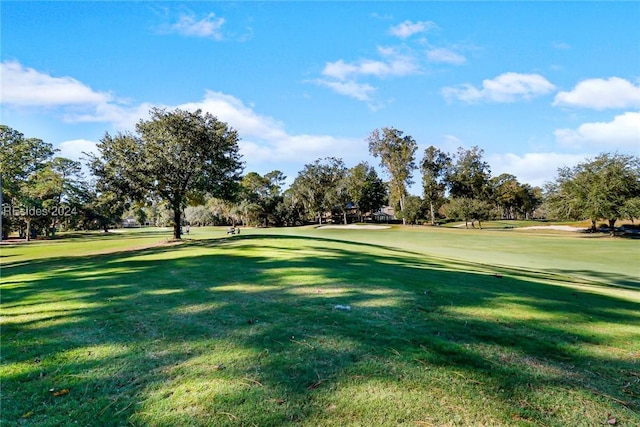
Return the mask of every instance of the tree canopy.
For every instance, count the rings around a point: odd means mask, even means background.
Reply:
[[[108,134],[97,144],[101,156],[92,156],[91,169],[98,178],[101,191],[113,191],[121,196],[137,200],[154,197],[167,201],[174,214],[174,239],[180,239],[181,215],[190,198],[196,198],[204,193],[223,198],[229,198],[238,192],[242,169],[238,144],[239,138],[237,132],[209,113],[204,113],[200,110],[193,112],[178,109],[171,111],[155,108],[150,111],[150,120],[141,120],[136,126],[136,133],[120,133],[114,137]]]
[[[33,234],[41,229],[47,234],[54,232],[60,222],[71,220],[70,215],[77,212],[78,197],[81,190],[81,167],[79,162],[60,157],[53,157],[57,151],[52,145],[38,138],[26,138],[22,133],[4,125],[0,125],[0,172],[2,179],[2,237],[7,236],[10,229],[16,229],[29,240]]]
[[[376,129],[368,136],[369,151],[373,157],[380,157],[380,165],[390,174],[389,193],[389,202],[392,206],[400,208],[400,211],[404,210],[404,205],[405,197],[408,193],[407,186],[412,184],[412,174],[416,167],[415,162],[415,153],[417,149],[417,142],[409,135],[403,136],[404,132],[393,128],[384,127],[380,130]]]
[[[448,153],[444,152],[433,146],[429,146],[425,151],[420,167],[422,174],[423,195],[428,205],[429,209],[431,224],[435,225],[436,210],[444,203],[447,184],[446,179],[450,169],[452,160]]]
[[[422,198],[408,195],[407,187],[412,184],[417,144],[413,138],[394,128],[375,129],[368,137],[369,153],[378,158],[389,179],[386,183],[378,175],[375,168],[363,161],[348,169],[340,158],[326,157],[305,165],[289,188],[283,189],[286,178],[278,169],[263,175],[253,171],[242,176],[243,165],[239,152],[237,132],[209,113],[156,109],[150,110],[150,119],[139,121],[133,132],[106,133],[98,145],[99,155],[88,155],[92,180],[84,179],[79,162],[54,156],[57,150],[41,139],[29,138],[7,126],[0,125],[0,166],[3,199],[2,237],[15,230],[23,237],[54,233],[59,226],[65,229],[105,229],[120,223],[139,224],[173,225],[174,238],[179,239],[184,221],[197,225],[236,224],[272,226],[300,225],[310,218],[321,223],[328,213],[335,221],[338,214],[345,223],[351,220],[366,221],[365,215],[390,204],[399,219],[415,223],[428,216],[433,225],[437,216],[479,223],[491,219],[530,219],[538,215],[551,219],[590,220],[595,231],[597,220],[607,220],[612,234],[617,220],[640,218],[640,160],[634,155],[604,153],[575,166],[560,168],[555,180],[542,189],[518,182],[517,176],[506,173],[493,177],[480,147],[460,148],[452,155],[432,146],[426,148],[419,165],[422,176]],[[49,213],[64,206],[73,210],[74,216],[62,218]],[[23,207],[30,207],[18,215],[12,213]]]
[[[299,172],[291,187],[292,192],[301,202],[309,213],[314,214],[320,224],[322,221],[322,215],[326,212],[331,210],[341,199],[343,187],[339,185],[347,173],[347,169],[342,160],[332,157],[326,157],[304,166],[303,170]]]
[[[594,230],[598,219],[606,219],[609,223],[609,232],[613,234],[616,221],[621,218],[634,219],[640,217],[640,212],[637,208],[640,204],[640,160],[637,156],[615,153],[603,153],[592,159],[588,159],[572,168],[565,167],[558,170],[558,175],[554,181],[547,184],[547,196],[548,206],[554,216],[565,219],[589,219]]]

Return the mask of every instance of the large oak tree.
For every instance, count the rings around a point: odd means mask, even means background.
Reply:
[[[602,219],[608,220],[610,233],[614,235],[614,227],[617,219],[636,219],[640,214],[637,208],[640,204],[640,160],[637,156],[615,153],[603,153],[594,158],[581,163],[572,168],[565,167],[558,170],[558,175],[555,181],[547,184],[547,206],[555,217],[562,219],[589,219],[595,231],[596,221]]]
[[[98,176],[99,191],[115,191],[122,197],[134,200],[157,199],[166,201],[173,212],[174,238],[180,239],[181,215],[189,200],[207,193],[214,197],[229,198],[237,192],[243,166],[238,144],[239,138],[236,131],[209,113],[204,113],[200,110],[193,112],[178,109],[171,111],[155,108],[150,111],[150,120],[140,120],[136,126],[136,133],[120,133],[114,137],[108,134],[98,143],[100,157],[92,156],[90,164],[93,173]]]

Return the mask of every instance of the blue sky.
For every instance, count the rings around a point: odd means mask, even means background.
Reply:
[[[459,147],[481,146],[494,176],[504,172],[515,174],[521,182],[539,185],[554,178],[558,166],[570,166],[604,151],[639,154],[640,145],[640,2],[187,2],[165,1],[112,2],[2,1],[1,6],[1,122],[31,137],[38,137],[59,147],[62,155],[77,159],[82,151],[91,151],[104,133],[131,130],[152,106],[207,110],[239,131],[246,172],[284,171],[291,182],[304,165],[326,155],[342,158],[349,167],[365,160],[377,166],[377,161],[369,157],[366,138],[373,129],[391,125],[414,137],[418,144],[417,161],[430,144],[452,153]],[[420,194],[418,183],[410,191]],[[413,180],[421,181],[417,170]]]

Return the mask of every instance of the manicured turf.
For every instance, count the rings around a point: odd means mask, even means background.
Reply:
[[[289,425],[316,426],[452,425],[591,426],[603,425],[640,426],[640,297],[638,240],[574,234],[408,227],[373,230],[304,228],[243,230],[241,235],[227,237],[222,228],[192,229],[184,244],[169,244],[170,231],[142,230],[110,235],[94,234],[70,236],[56,241],[2,246],[1,259],[2,350],[1,354],[2,426],[114,425],[193,426],[266,426]]]

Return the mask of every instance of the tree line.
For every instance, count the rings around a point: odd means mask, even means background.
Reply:
[[[238,132],[209,113],[153,108],[149,120],[139,120],[134,132],[106,133],[97,145],[98,154],[86,154],[90,177],[83,176],[81,162],[56,156],[57,150],[41,139],[29,138],[5,125],[0,125],[0,168],[2,183],[2,234],[4,239],[12,231],[28,239],[37,235],[52,236],[59,230],[107,229],[122,224],[123,217],[134,218],[139,224],[172,225],[174,238],[181,239],[181,226],[186,223],[197,225],[239,224],[269,226],[291,226],[331,219],[340,222],[363,221],[387,205],[394,208],[395,216],[407,224],[460,220],[473,227],[491,219],[528,219],[539,217],[562,220],[590,220],[594,229],[598,220],[607,220],[612,231],[618,219],[640,218],[640,162],[637,156],[607,152],[571,168],[559,168],[557,177],[541,188],[518,182],[515,176],[508,174],[493,176],[480,147],[460,148],[453,154],[432,146],[425,149],[421,159],[416,159],[417,141],[397,129],[388,127],[374,130],[367,138],[370,154],[379,161],[386,178],[379,176],[374,166],[365,162],[349,167],[338,157],[325,157],[304,165],[288,188],[284,188],[287,177],[277,170],[261,175],[255,172],[245,173],[238,145]],[[421,172],[422,196],[409,195],[415,171]]]

